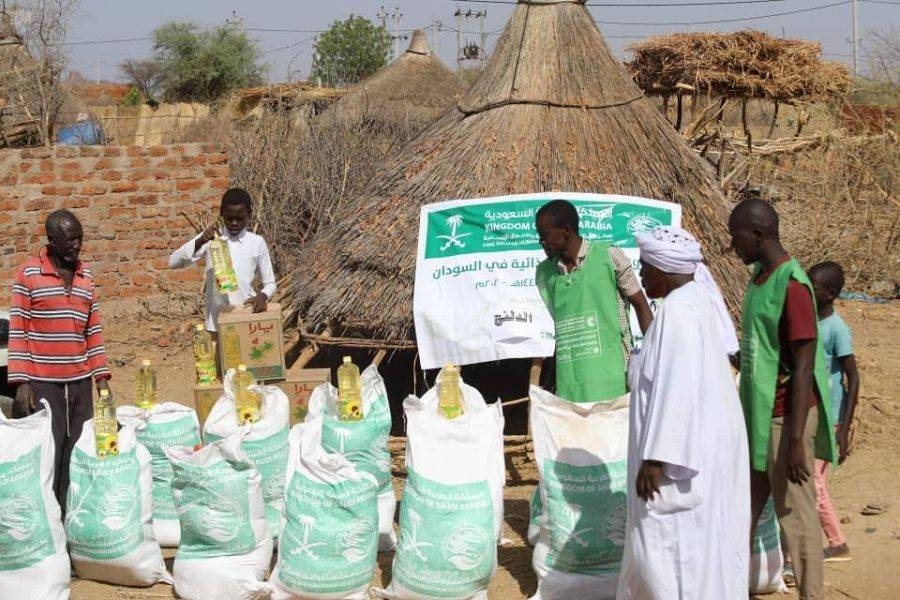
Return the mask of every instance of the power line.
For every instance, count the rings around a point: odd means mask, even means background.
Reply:
[[[695,25],[718,24],[742,22],[757,20],[817,11],[839,6],[850,4],[852,0],[841,0],[843,1],[807,8],[762,15],[723,19],[706,20],[696,21],[685,21],[677,22],[673,21],[661,22],[633,22],[600,20],[594,21],[598,24],[628,26],[682,26]]]
[[[52,46],[66,46],[89,45],[111,44],[144,41],[152,41],[153,37],[142,37],[138,38],[128,38],[105,40],[78,41],[70,42],[62,42],[51,44],[48,44]]]
[[[587,6],[618,8],[641,7],[678,7],[736,5],[753,4],[763,4],[779,2],[785,2],[790,0],[711,0],[704,2],[652,2],[630,3],[614,3],[586,2]],[[517,0],[450,0],[456,2],[487,4],[510,5],[520,4]]]

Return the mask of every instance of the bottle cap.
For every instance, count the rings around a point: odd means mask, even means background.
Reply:
[[[148,359],[143,359],[142,362],[142,366],[146,367],[151,366],[151,361]]]
[[[201,331],[204,330],[204,324],[202,323],[197,323],[195,326],[195,330],[197,331]]]
[[[352,361],[350,356],[344,356],[343,359],[343,363],[346,364],[351,363]]]
[[[247,370],[247,369],[246,365],[242,364],[239,364],[237,369],[238,369],[239,372],[246,372]]]

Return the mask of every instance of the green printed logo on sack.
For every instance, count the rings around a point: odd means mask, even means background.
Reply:
[[[322,445],[327,452],[341,454],[361,470],[374,476],[378,483],[378,492],[380,493],[391,487],[391,458],[387,443],[391,426],[391,419],[387,398],[381,394],[370,406],[369,411],[361,421],[342,421],[331,415],[324,415],[322,429]]]
[[[318,594],[338,593],[366,586],[374,574],[377,552],[377,507],[373,481],[368,479],[359,481],[350,480],[334,484],[319,483],[295,473],[288,488],[285,511],[286,523],[280,539],[278,577],[282,584],[294,590]]]
[[[72,553],[95,559],[113,559],[127,554],[135,549],[142,541],[140,477],[140,466],[134,451],[98,459],[75,447],[72,454],[70,466],[70,483],[67,502],[68,508],[65,521],[65,529]]]
[[[246,554],[255,548],[256,542],[249,514],[249,479],[254,471],[247,465],[237,471],[234,465],[222,461],[211,466],[180,465],[172,482],[172,489],[181,525],[181,541],[177,556],[181,559],[189,559]]]
[[[153,490],[153,518],[159,520],[177,520],[178,516],[172,498],[170,486],[173,476],[172,467],[163,449],[167,447],[193,447],[201,442],[199,431],[195,418],[189,413],[183,418],[168,422],[148,422],[145,427],[137,432],[137,440],[145,445],[151,456],[152,462]]]
[[[288,440],[289,428],[285,426],[281,431],[263,439],[242,441],[241,448],[259,472],[261,477],[261,483],[266,512],[266,518],[272,533],[277,537],[280,527],[281,513],[282,509],[281,502],[284,497],[284,492],[289,446]],[[207,443],[212,443],[223,438],[212,434],[206,434]]]
[[[546,492],[546,507],[550,546],[545,563],[548,568],[564,572],[586,574],[618,572],[624,549],[627,511],[626,490],[627,464],[623,461],[591,466],[579,467],[546,459],[544,463],[542,484]]]
[[[401,505],[400,522],[401,531],[392,573],[403,587],[418,594],[441,597],[467,595],[486,588],[494,569],[496,556],[493,519],[493,503],[487,481],[454,485],[446,485],[431,481],[410,470]]]
[[[774,508],[774,501],[770,496],[762,512],[756,528],[755,536],[752,542],[751,549],[753,554],[758,554],[771,552],[780,546],[780,534]]]
[[[41,488],[40,464],[41,460],[41,446],[37,447],[13,461],[0,464],[0,571],[11,571],[34,565],[54,553],[54,542],[46,515]]]

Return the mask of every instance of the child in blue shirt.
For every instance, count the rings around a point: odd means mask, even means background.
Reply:
[[[840,294],[845,281],[843,269],[835,262],[828,261],[814,265],[808,273],[814,288],[819,322],[819,335],[823,345],[826,367],[829,374],[830,389],[839,453],[839,463],[843,463],[851,451],[849,433],[857,404],[859,388],[859,376],[853,351],[851,332],[849,328],[834,308],[834,301]],[[829,545],[824,551],[824,561],[829,562],[850,560],[850,551],[840,527],[840,521],[830,497],[827,486],[828,463],[817,459],[815,478],[817,493],[817,511]]]

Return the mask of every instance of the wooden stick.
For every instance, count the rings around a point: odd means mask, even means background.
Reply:
[[[776,100],[774,103],[774,107],[772,119],[767,137],[771,138],[774,134],[776,128],[779,110],[780,103]]]
[[[372,359],[372,364],[377,367],[381,364],[387,353],[386,349],[380,349]]]
[[[680,132],[681,131],[683,114],[683,94],[678,92],[677,97],[677,114],[675,126],[676,130]]]

